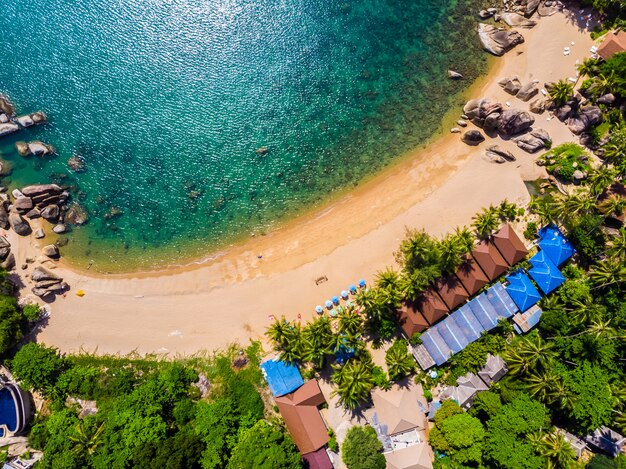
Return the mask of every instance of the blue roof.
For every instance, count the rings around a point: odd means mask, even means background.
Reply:
[[[542,314],[542,310],[538,307],[527,317],[526,322],[528,324],[528,328],[531,329],[538,324]]]
[[[518,307],[520,311],[524,312],[538,302],[541,298],[541,296],[526,274],[521,269],[506,277],[509,284],[505,287],[506,291],[510,297]]]
[[[552,225],[541,228],[538,233],[540,238],[539,245],[541,249],[554,264],[558,266],[567,260],[576,252],[574,248],[557,227]]]
[[[486,294],[484,292],[468,303],[469,306],[472,311],[485,330],[490,330],[497,326],[498,320],[498,316],[496,311],[487,298]]]
[[[454,323],[454,321],[449,318],[443,321],[434,326],[439,334],[453,353],[457,353],[467,346],[469,342],[462,332]]]
[[[473,313],[469,306],[465,304],[451,315],[450,317],[463,332],[470,342],[477,340],[485,330]]]
[[[540,251],[530,259],[532,267],[528,272],[529,274],[537,284],[544,294],[548,294],[553,291],[565,281],[565,277],[561,273],[556,265],[552,262],[544,251]]]
[[[423,333],[420,337],[423,345],[438,366],[446,362],[453,353],[436,329],[431,327],[430,329]]]
[[[263,362],[260,366],[272,393],[276,397],[290,393],[294,391],[304,384],[304,382],[296,365],[274,359]]]
[[[491,287],[485,292],[488,299],[498,314],[499,317],[505,318],[509,318],[519,311],[518,307],[509,295],[502,283],[498,282]]]

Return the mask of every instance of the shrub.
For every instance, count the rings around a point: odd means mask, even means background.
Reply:
[[[588,157],[582,147],[574,143],[566,143],[553,148],[549,153],[545,155],[546,165],[546,170],[551,174],[567,182],[573,182],[573,175],[576,170],[587,172],[591,169],[588,161]]]
[[[538,228],[536,223],[534,222],[529,222],[523,234],[526,239],[530,240],[534,240],[537,236],[538,232]]]
[[[378,439],[375,431],[372,427],[354,426],[348,430],[345,440],[342,446],[342,460],[349,469],[384,469],[386,466],[386,460],[382,453],[382,444]]]
[[[41,314],[41,309],[39,305],[35,303],[31,303],[26,305],[22,308],[22,312],[24,317],[27,321],[32,322],[36,321],[40,318]]]

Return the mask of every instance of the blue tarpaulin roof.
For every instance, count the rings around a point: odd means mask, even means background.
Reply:
[[[502,283],[498,282],[491,287],[485,292],[488,299],[497,312],[499,317],[508,318],[519,311],[518,307],[509,295]]]
[[[304,384],[304,382],[297,366],[293,364],[289,364],[279,360],[274,359],[263,362],[260,366],[272,393],[276,397],[290,393],[294,391]]]
[[[466,337],[471,341],[477,340],[485,329],[480,323],[473,313],[469,306],[466,304],[453,313],[450,317],[463,332]]]
[[[550,225],[542,228],[538,233],[540,238],[539,247],[556,266],[560,265],[572,256],[575,252],[575,250],[571,244],[555,225]]]
[[[430,329],[423,333],[420,337],[423,345],[438,366],[446,362],[453,353],[439,333],[436,329],[431,327]]]
[[[508,294],[518,307],[520,311],[524,312],[540,300],[541,296],[526,274],[523,271],[519,270],[512,274],[506,277],[506,279],[509,283],[505,288]]]
[[[486,294],[482,293],[467,304],[471,307],[470,308],[485,330],[491,330],[498,324],[498,316],[496,311],[487,298]]]
[[[552,262],[544,251],[540,251],[530,259],[532,267],[528,272],[529,274],[537,284],[544,294],[548,294],[553,291],[565,281],[565,277],[561,273],[556,265]]]

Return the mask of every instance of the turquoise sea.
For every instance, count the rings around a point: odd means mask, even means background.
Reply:
[[[260,233],[358,183],[429,138],[439,127],[442,117],[459,99],[459,93],[486,69],[486,57],[480,50],[475,31],[481,0],[85,0],[35,0],[4,3],[0,17],[0,91],[11,97],[21,114],[43,109],[50,118],[49,124],[0,139],[0,155],[13,165],[13,174],[2,183],[10,185],[54,181],[71,186],[74,197],[88,208],[91,221],[62,239],[64,255],[82,266],[91,261],[98,270],[124,270],[153,267],[204,254],[253,233]],[[14,149],[14,141],[40,139],[55,146],[59,155],[47,160],[21,158]],[[67,166],[69,156],[77,155],[85,162],[86,172],[72,173]],[[467,79],[456,83],[445,76],[448,68],[460,71]],[[267,146],[268,152],[260,157],[255,150]]]

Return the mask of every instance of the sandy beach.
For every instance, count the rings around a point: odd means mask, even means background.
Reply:
[[[72,291],[50,303],[51,318],[36,340],[70,353],[81,349],[103,353],[149,353],[192,354],[201,350],[213,350],[233,342],[261,338],[271,316],[308,319],[314,314],[314,307],[361,278],[373,282],[376,272],[394,264],[393,254],[407,227],[424,228],[439,236],[457,226],[470,224],[473,214],[485,206],[498,203],[504,199],[522,204],[530,200],[524,181],[537,179],[545,173],[533,163],[536,157],[517,148],[514,142],[490,138],[475,148],[463,144],[458,133],[444,136],[325,208],[292,221],[282,228],[233,247],[197,264],[179,268],[132,275],[93,275],[74,271],[61,262],[55,271],[70,284]],[[593,41],[570,14],[559,13],[539,20],[539,25],[530,30],[520,30],[527,41],[497,61],[484,85],[472,88],[471,97],[487,97],[526,110],[529,105],[504,92],[497,84],[499,78],[517,76],[524,84],[533,79],[542,83],[575,76],[575,64],[589,55]],[[575,139],[565,126],[547,112],[536,116],[535,127],[547,130],[555,145]],[[36,257],[41,251],[36,240],[9,233],[19,272],[29,273],[18,268],[28,257]],[[490,164],[482,158],[486,147],[497,143],[517,156],[516,163]],[[315,279],[323,276],[329,280],[316,285]],[[28,295],[30,288],[25,278],[24,295]],[[564,55],[563,47],[571,47],[570,55]],[[82,298],[74,294],[79,290],[86,292]]]

